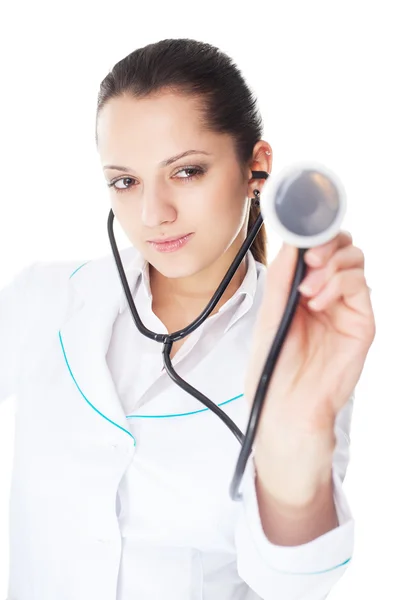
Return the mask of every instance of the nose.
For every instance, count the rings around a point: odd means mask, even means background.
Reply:
[[[160,190],[149,190],[143,194],[142,201],[142,219],[143,225],[149,228],[154,228],[164,222],[173,222],[176,218],[176,209],[173,204],[173,203],[168,195]]]

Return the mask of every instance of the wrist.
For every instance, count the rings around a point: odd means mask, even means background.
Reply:
[[[263,492],[287,510],[305,508],[315,502],[322,489],[325,489],[331,485],[332,475],[332,464],[335,441],[334,434],[330,436],[311,435],[301,436],[271,436],[267,439],[258,437],[255,444],[254,461],[258,485]]]
[[[315,491],[314,495],[305,502],[299,504],[287,503],[277,500],[264,486],[256,476],[256,491],[261,523],[266,536],[271,543],[282,546],[297,546],[308,542],[339,526],[338,519],[333,498],[333,482],[332,478],[321,484]]]

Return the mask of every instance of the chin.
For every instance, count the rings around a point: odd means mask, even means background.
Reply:
[[[186,278],[191,276],[202,270],[204,266],[197,258],[197,260],[187,255],[185,257],[182,253],[178,258],[179,251],[175,253],[157,254],[156,258],[153,256],[148,258],[149,263],[161,274],[165,277],[173,279],[176,278]]]

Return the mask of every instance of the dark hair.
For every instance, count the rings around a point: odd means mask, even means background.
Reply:
[[[118,62],[114,66],[101,83],[97,101],[96,126],[96,146],[98,142],[97,131],[97,123],[99,112],[109,99],[126,95],[138,98],[155,96],[165,91],[186,94],[200,99],[200,115],[202,126],[208,131],[231,134],[234,144],[234,149],[243,177],[247,177],[247,172],[253,153],[254,145],[261,139],[263,124],[256,100],[237,67],[229,57],[217,48],[207,43],[191,39],[165,39],[137,49]],[[255,260],[267,265],[267,237],[264,222],[250,248]],[[248,230],[252,227],[261,209],[252,202],[249,215]]]

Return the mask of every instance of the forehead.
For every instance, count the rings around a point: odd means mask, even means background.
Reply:
[[[200,104],[197,98],[175,94],[171,92],[149,98],[137,99],[127,96],[109,99],[99,113],[97,128],[98,138],[98,151],[106,158],[104,162],[118,160],[118,156],[123,157],[133,153],[139,152],[144,155],[149,152],[153,153],[155,161],[160,161],[171,155],[180,153],[192,147],[212,152],[222,151],[226,152],[227,136],[206,131],[201,122]]]

